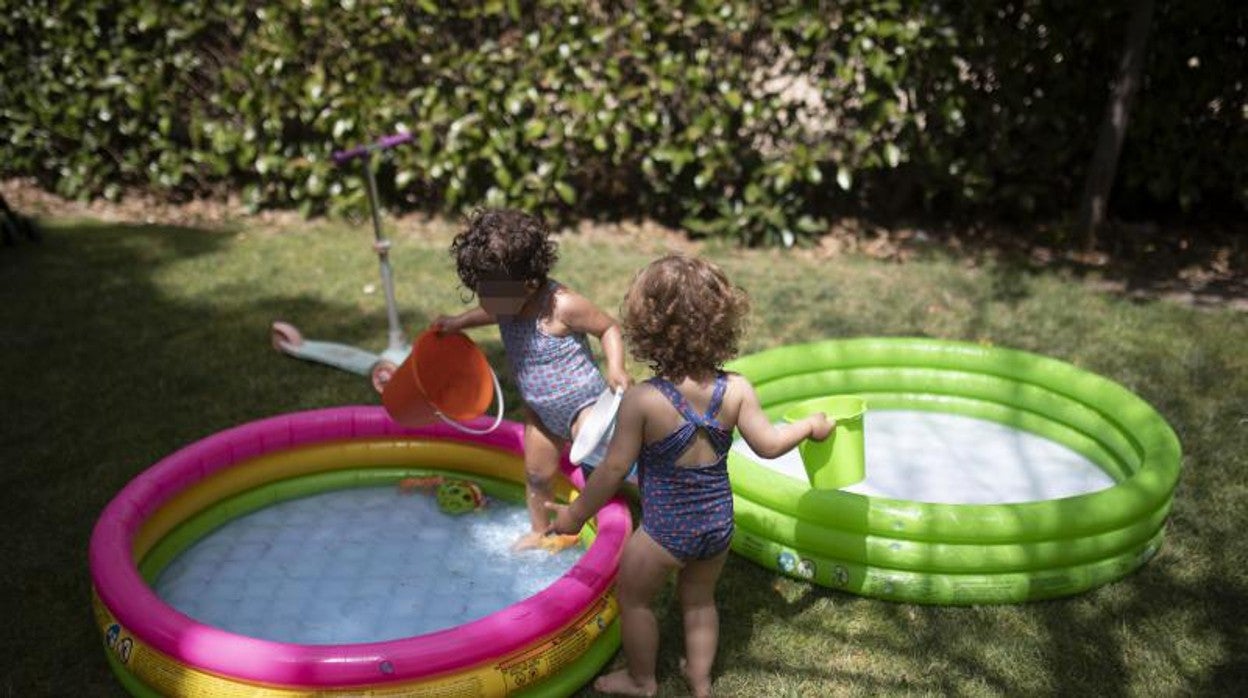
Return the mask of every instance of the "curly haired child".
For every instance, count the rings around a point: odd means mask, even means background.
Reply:
[[[621,331],[617,321],[583,296],[547,276],[558,259],[557,247],[542,219],[514,209],[478,210],[470,216],[466,228],[455,237],[450,248],[462,285],[479,299],[479,305],[455,316],[438,316],[431,325],[441,331],[455,331],[497,323],[508,359],[525,406],[524,456],[526,475],[526,498],[532,529],[515,543],[517,549],[540,546],[550,518],[545,505],[552,500],[552,484],[563,445],[575,437],[583,410],[594,402],[607,386],[622,390],[632,382],[625,369]],[[607,360],[607,375],[605,381],[594,360],[586,335],[597,336]]]
[[[714,594],[734,530],[732,497],[726,463],[734,427],[757,454],[771,459],[791,450],[804,438],[826,439],[835,424],[820,413],[790,425],[773,425],[765,415],[753,387],[743,376],[722,371],[723,363],[735,355],[749,299],[712,263],[696,258],[669,255],[648,265],[635,276],[623,305],[624,333],[633,357],[648,362],[656,376],[626,391],[609,451],[590,478],[581,496],[569,505],[548,504],[555,513],[551,533],[574,533],[609,500],[636,459],[641,492],[642,522],[622,553],[618,585],[626,668],[598,678],[595,689],[612,694],[655,695],[658,627],[651,603],[672,572],[677,571],[677,590],[682,609],[686,654],[681,667],[694,696],[709,696],[719,625]]]

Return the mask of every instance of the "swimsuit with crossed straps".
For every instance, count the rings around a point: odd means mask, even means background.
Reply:
[[[727,473],[727,454],[732,442],[732,431],[722,426],[715,416],[719,411],[727,384],[727,375],[721,372],[716,377],[710,404],[704,415],[698,415],[672,383],[660,377],[646,381],[664,394],[686,421],[661,440],[643,445],[638,458],[642,507],[642,529],[657,543],[682,562],[714,557],[728,548],[734,531],[732,494]],[[699,431],[705,433],[718,457],[714,462],[699,466],[677,466],[676,461],[689,447]]]

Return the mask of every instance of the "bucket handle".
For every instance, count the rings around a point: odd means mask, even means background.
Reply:
[[[499,379],[495,371],[490,367],[497,407],[497,413],[493,422],[490,426],[483,429],[477,429],[466,426],[454,419],[445,415],[435,407],[434,412],[441,420],[450,426],[464,433],[472,435],[484,435],[493,432],[502,421],[504,412],[504,398]]]

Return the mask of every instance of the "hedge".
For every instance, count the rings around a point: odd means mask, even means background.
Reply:
[[[747,244],[789,244],[825,230],[828,218],[854,211],[1052,217],[1074,208],[1121,46],[1127,7],[1070,0],[950,3],[861,0],[840,3],[686,2],[585,3],[568,0],[391,3],[362,0],[227,0],[215,2],[0,1],[7,22],[0,29],[0,176],[32,176],[64,196],[115,198],[134,185],[177,199],[235,191],[252,207],[298,207],[307,213],[361,206],[364,187],[356,169],[341,171],[329,159],[331,151],[404,129],[418,137],[384,159],[381,180],[391,205],[441,211],[508,204],[557,215],[645,215],[681,225],[695,235],[732,236]],[[1245,19],[1237,5],[1159,0],[1144,87],[1137,100],[1115,197],[1135,209],[1209,216],[1248,209],[1248,141],[1244,136]]]

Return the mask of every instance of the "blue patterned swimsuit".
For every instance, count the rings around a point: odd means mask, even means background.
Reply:
[[[728,378],[722,372],[717,375],[710,404],[705,415],[697,415],[684,397],[673,384],[662,378],[649,378],[648,383],[663,393],[686,421],[662,440],[642,445],[638,458],[642,507],[642,529],[655,541],[680,561],[700,560],[714,557],[728,548],[734,531],[732,494],[727,473],[727,456],[732,440],[731,429],[725,429],[715,417],[720,409]],[[705,433],[717,455],[715,462],[699,466],[677,466],[676,461],[689,447],[700,429]]]
[[[498,318],[500,333],[513,373],[523,399],[551,433],[570,441],[572,422],[580,411],[595,402],[607,385],[598,369],[585,334],[576,333],[563,337],[550,336],[539,328],[542,312],[537,317],[529,318],[517,316]],[[539,308],[544,307],[549,298],[561,285],[550,279],[536,300]]]

